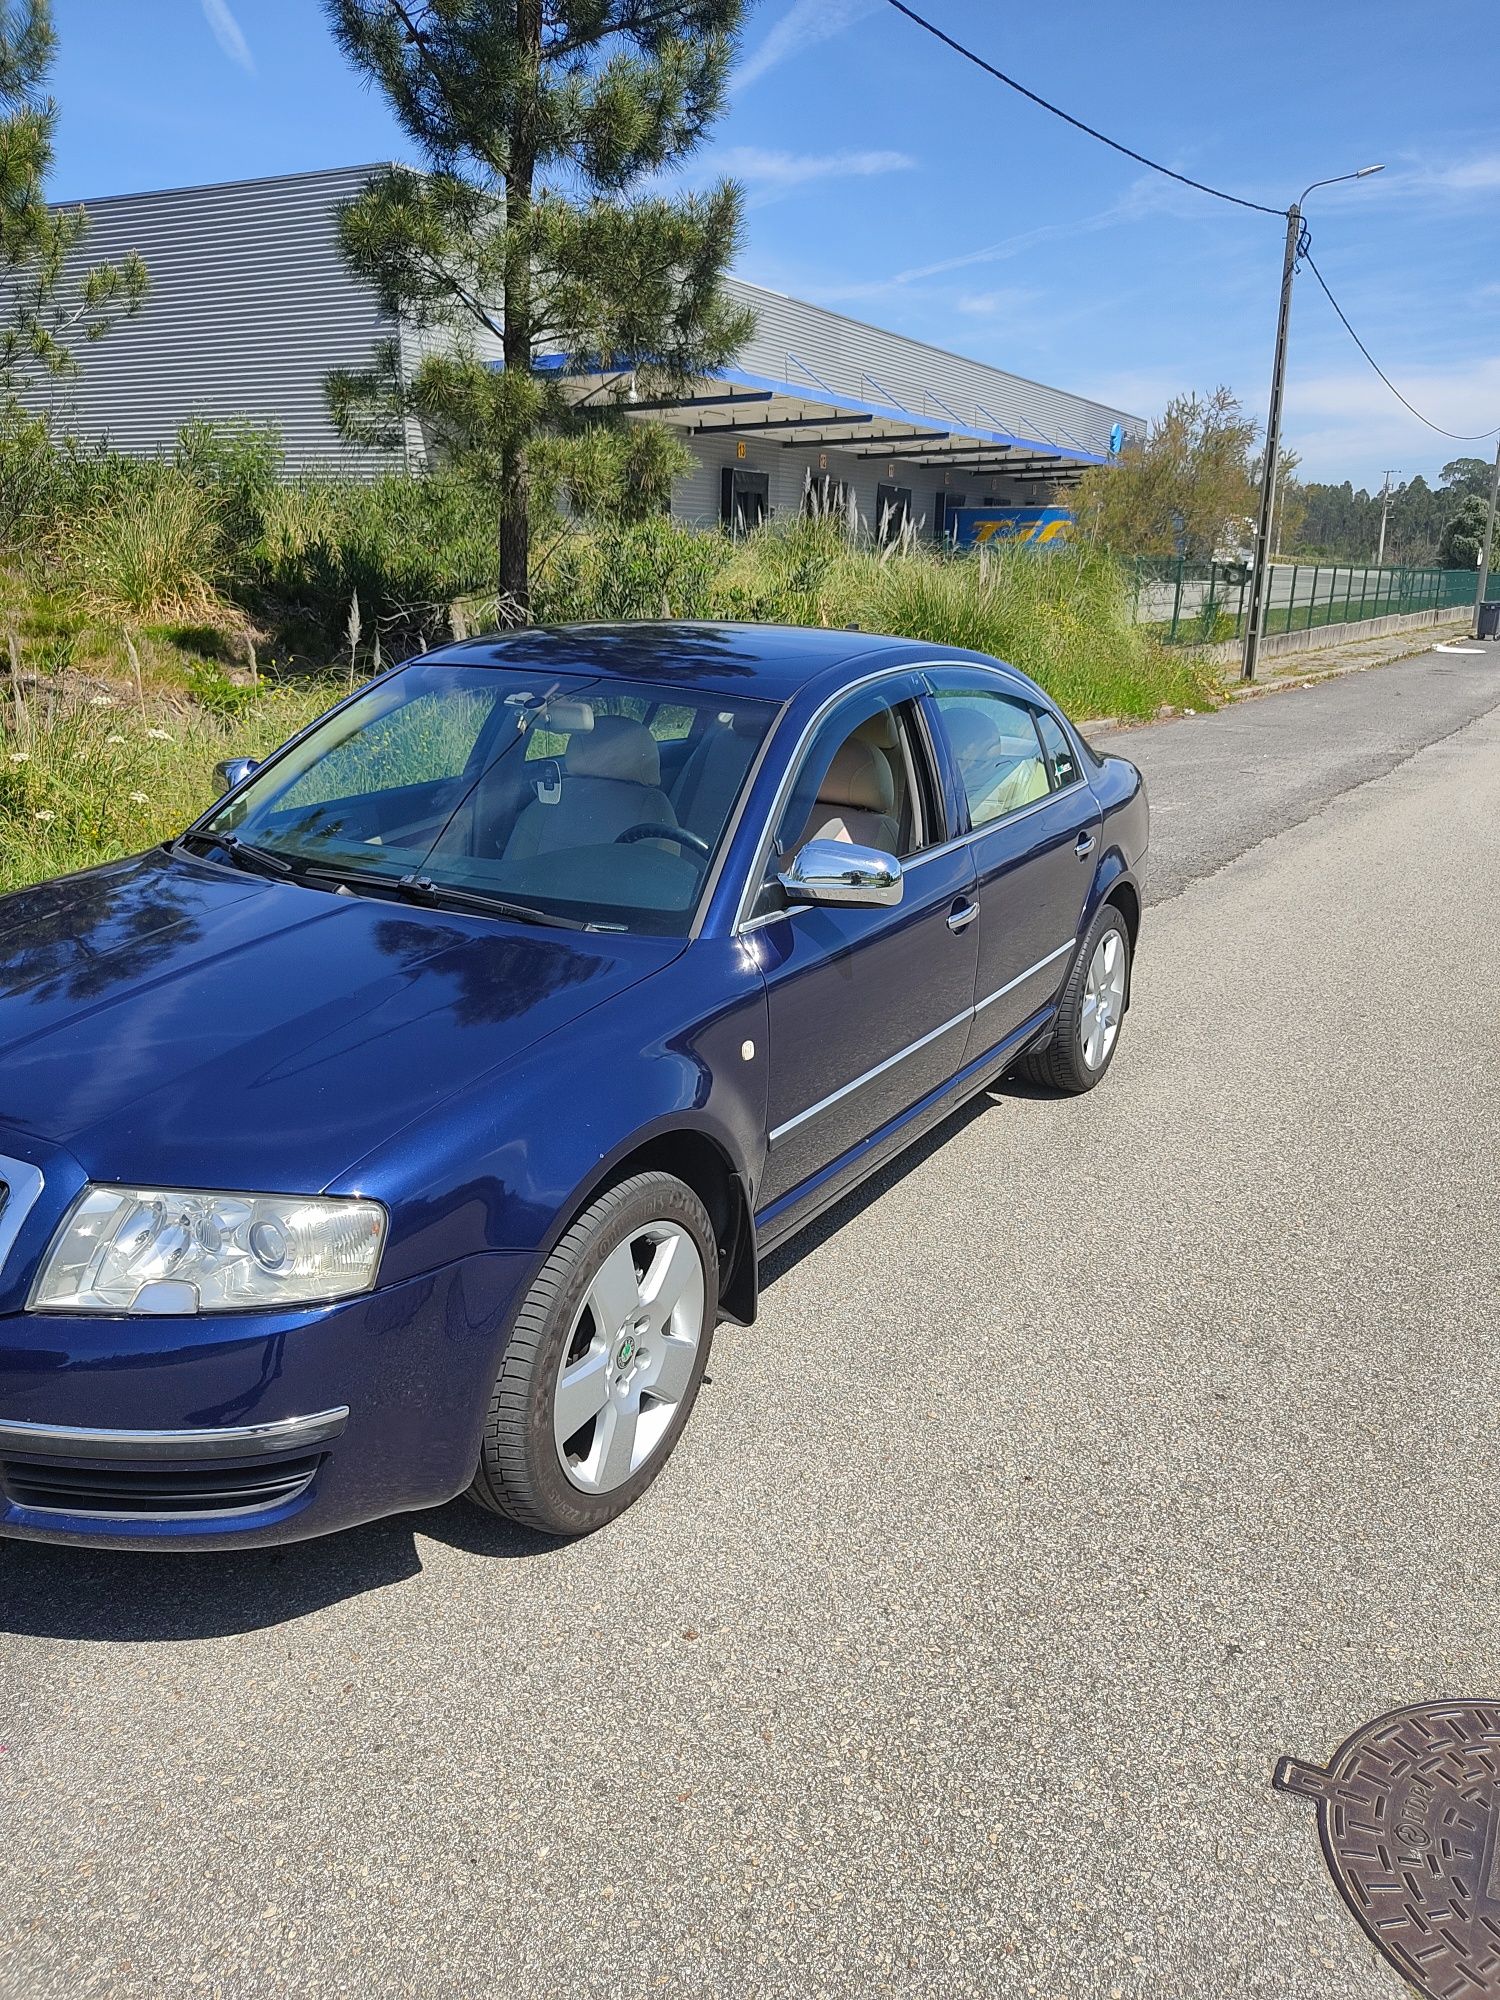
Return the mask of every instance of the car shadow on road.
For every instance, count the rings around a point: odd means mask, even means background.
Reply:
[[[770,1252],[761,1263],[761,1288],[766,1291],[785,1277],[806,1257],[859,1216],[967,1128],[1007,1099],[1042,1099],[1055,1097],[1057,1093],[1033,1086],[1018,1076],[1008,1075],[989,1084],[912,1145],[896,1155],[781,1246]]]
[[[400,1515],[332,1535],[277,1547],[228,1552],[165,1550],[158,1553],[76,1547],[15,1540],[0,1541],[0,1633],[56,1639],[136,1644],[217,1638],[286,1623],[324,1610],[336,1603],[406,1582],[423,1570],[418,1536],[488,1559],[527,1559],[558,1551],[557,1542],[489,1514],[461,1499],[424,1512]]]
[[[486,1560],[527,1560],[558,1553],[562,1545],[458,1499],[433,1509],[393,1517],[331,1535],[276,1547],[226,1552],[172,1550],[136,1552],[0,1539],[0,1634],[89,1642],[140,1644],[218,1638],[287,1623],[352,1598],[405,1583],[423,1571],[419,1537]],[[909,1148],[899,1154],[763,1261],[763,1290],[780,1283],[804,1259],[1004,1098],[1045,1095],[1008,1076],[980,1093]]]

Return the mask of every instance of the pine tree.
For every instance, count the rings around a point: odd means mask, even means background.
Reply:
[[[0,302],[0,416],[13,415],[20,393],[40,378],[72,375],[78,371],[77,344],[103,337],[121,316],[138,311],[148,289],[146,266],[133,251],[117,264],[101,264],[76,274],[68,259],[87,234],[88,222],[84,209],[53,210],[43,192],[52,161],[57,107],[43,88],[56,50],[50,0],[0,0]]]
[[[339,216],[344,258],[427,350],[407,381],[388,342],[373,369],[329,376],[329,405],[344,435],[361,442],[393,442],[413,414],[443,453],[497,483],[499,588],[509,616],[528,615],[530,522],[535,446],[591,422],[620,423],[627,376],[649,397],[729,360],[751,330],[721,286],[739,229],[739,190],[725,182],[701,193],[665,195],[648,182],[692,153],[722,106],[727,69],[745,0],[325,0],[335,36],[356,68],[385,93],[426,170],[383,169]],[[566,393],[566,376],[589,370],[622,377],[580,413]],[[504,366],[494,368],[479,353],[483,333],[498,341]],[[562,369],[536,366],[542,352],[565,357]]]

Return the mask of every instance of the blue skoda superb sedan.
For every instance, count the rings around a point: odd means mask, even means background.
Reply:
[[[1149,825],[1141,776],[1124,759],[1097,755],[1033,682],[984,656],[849,632],[648,625],[527,631],[428,653],[359,690],[262,764],[221,767],[229,788],[207,816],[167,846],[0,900],[0,1531],[12,1536],[130,1546],[227,1547],[292,1540],[459,1495],[559,1536],[593,1531],[642,1496],[688,1422],[718,1320],[753,1321],[762,1253],[1011,1066],[1062,1092],[1092,1089],[1110,1066],[1129,999]]]

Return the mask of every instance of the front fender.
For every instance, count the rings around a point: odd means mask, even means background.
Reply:
[[[736,940],[700,938],[660,971],[534,1045],[513,1063],[481,1080],[470,1095],[358,1166],[358,1187],[385,1200],[402,1217],[380,1278],[385,1284],[481,1250],[524,1251],[540,1264],[585,1202],[625,1159],[671,1134],[694,1133],[715,1147],[737,1177],[751,1209],[765,1154],[767,1012],[763,980],[751,957]]]

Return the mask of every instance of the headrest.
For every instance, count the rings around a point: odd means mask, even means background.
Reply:
[[[818,797],[820,803],[888,815],[894,807],[894,788],[890,766],[883,755],[855,735],[846,740],[836,754],[819,788]]]
[[[880,711],[858,726],[854,733],[859,740],[882,749],[895,749],[898,745],[898,740],[894,712],[887,708]]]
[[[1000,747],[1000,732],[997,724],[986,711],[976,706],[945,705],[942,712],[944,726],[953,749],[960,761],[977,756],[998,754]]]
[[[629,717],[598,715],[592,730],[571,735],[564,764],[570,776],[610,779],[658,789],[660,782],[660,760],[656,742],[644,724]]]

